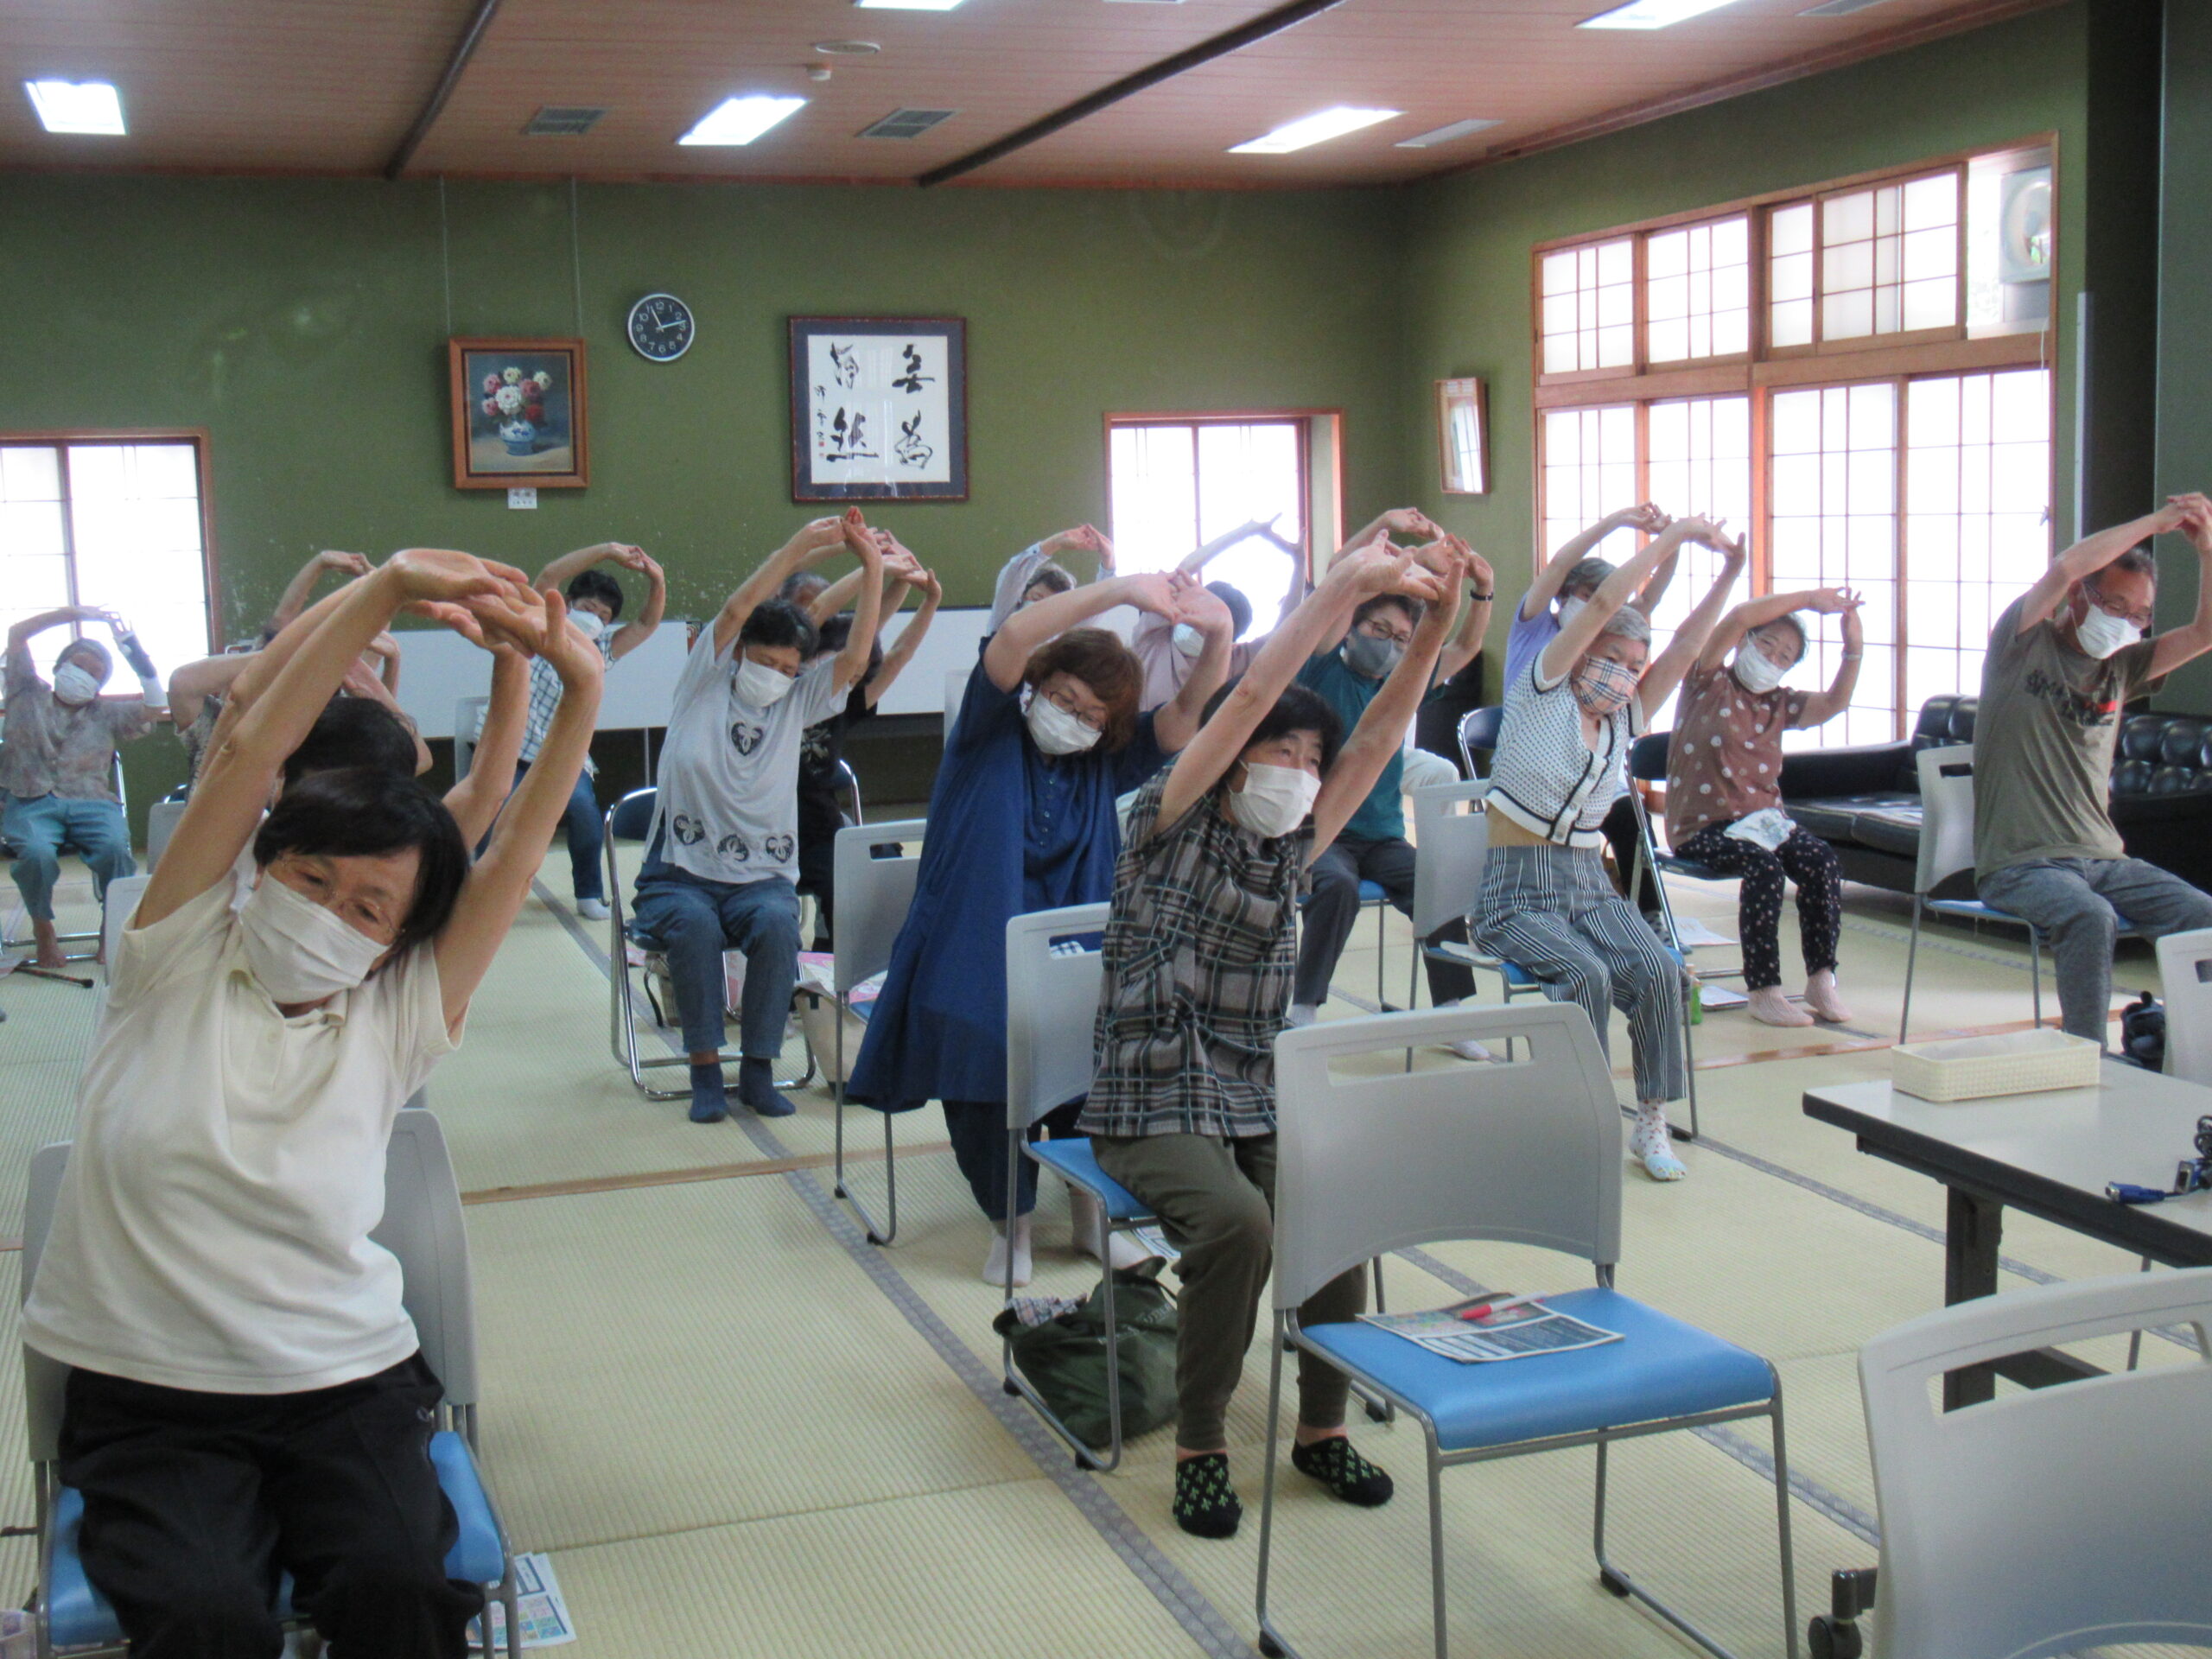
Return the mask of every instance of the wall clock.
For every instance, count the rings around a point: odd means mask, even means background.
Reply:
[[[658,292],[646,295],[634,303],[628,315],[626,333],[634,349],[650,362],[671,362],[682,356],[690,349],[695,337],[695,321],[690,308],[674,295]]]

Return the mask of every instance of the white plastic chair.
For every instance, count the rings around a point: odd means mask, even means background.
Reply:
[[[1420,973],[1424,957],[1435,955],[1425,944],[1433,931],[1450,922],[1471,917],[1479,893],[1486,842],[1486,823],[1480,815],[1488,782],[1479,779],[1427,786],[1413,791],[1415,864],[1411,929],[1416,947],[1409,976],[1408,1007],[1417,1005]],[[1441,959],[1457,961],[1460,958],[1447,953]]]
[[[964,698],[964,694],[973,672],[973,665],[968,668],[946,671],[943,707],[943,738],[945,742],[949,742]]]
[[[187,801],[165,799],[153,804],[149,809],[148,830],[146,868],[149,873],[156,867],[188,804]]]
[[[832,843],[836,900],[832,973],[836,1033],[833,1095],[835,1159],[833,1192],[851,1205],[872,1243],[887,1246],[896,1237],[898,1214],[893,1111],[882,1110],[887,1221],[880,1228],[849,1189],[844,1162],[845,1023],[853,989],[887,969],[897,937],[906,921],[916,887],[926,820],[918,818],[842,828]],[[879,856],[878,848],[895,848],[892,856]]]
[[[2212,1362],[2204,1358],[2017,1393],[1948,1413],[1935,1406],[1931,1385],[1946,1372],[1998,1357],[2149,1327],[2193,1325],[2201,1351],[2212,1322],[2212,1268],[2028,1287],[1944,1308],[1883,1333],[1863,1346],[1859,1364],[1879,1512],[1882,1651],[1911,1659],[2029,1659],[2139,1643],[2212,1646],[2212,1575],[2205,1571],[2204,1534],[2212,1476]]]
[[[1914,904],[1898,1040],[1906,1041],[1923,911],[1975,921],[1996,921],[2024,927],[2029,936],[2033,1015],[2037,1027],[2043,1021],[2040,981],[2043,935],[2035,925],[1975,898],[1935,897],[1938,889],[1964,872],[1970,877],[1975,867],[1974,844],[1974,747],[1965,745],[1922,749],[1915,758],[1923,811],[1914,888]],[[2120,917],[2116,937],[2140,937],[2132,923]]]
[[[150,874],[137,874],[111,881],[104,898],[102,986],[111,982],[122,934],[139,906],[151,879]]]
[[[1440,1473],[1446,1465],[1587,1445],[1597,1446],[1595,1548],[1601,1585],[1617,1596],[1632,1596],[1716,1656],[1725,1652],[1607,1557],[1605,1540],[1609,1443],[1657,1433],[1762,1415],[1770,1418],[1785,1632],[1790,1659],[1797,1649],[1781,1382],[1771,1363],[1616,1293],[1612,1285],[1620,1243],[1622,1117],[1589,1017],[1573,1003],[1517,1007],[1444,1009],[1318,1025],[1286,1032],[1277,1039],[1278,1140],[1273,1293],[1276,1334],[1382,1395],[1421,1427],[1427,1454],[1434,1653],[1447,1655]],[[1624,1338],[1617,1344],[1499,1363],[1455,1363],[1363,1320],[1301,1328],[1297,1309],[1341,1273],[1389,1250],[1468,1238],[1550,1249],[1594,1265],[1598,1286],[1544,1299]],[[1527,1046],[1521,1063],[1413,1073],[1332,1077],[1333,1060],[1465,1039]],[[1269,1432],[1256,1597],[1262,1654],[1292,1653],[1268,1606],[1283,1365],[1281,1341],[1270,1344]]]
[[[473,769],[474,753],[481,735],[482,726],[488,709],[489,698],[486,696],[472,696],[456,700],[454,721],[454,774],[456,783]]]
[[[2212,1087],[2212,928],[2167,935],[2157,942],[2157,953],[2167,1010],[2164,1074],[2188,1082]]]
[[[470,1264],[459,1190],[440,1124],[427,1109],[398,1116],[386,1152],[385,1215],[371,1237],[399,1259],[404,1275],[403,1302],[417,1331],[423,1357],[445,1390],[429,1453],[461,1525],[461,1535],[446,1558],[448,1575],[480,1584],[505,1607],[507,1659],[521,1659],[519,1592],[505,1535],[477,1467],[479,1386]],[[23,1351],[29,1451],[34,1467],[39,1553],[36,1636],[40,1659],[58,1654],[118,1656],[128,1653],[111,1610],[86,1580],[74,1548],[82,1498],[58,1483],[56,1465],[68,1367],[26,1346]],[[41,1148],[30,1161],[21,1262],[21,1294],[28,1299],[51,1226],[71,1147],[62,1141]],[[484,1654],[491,1654],[488,1606],[481,1624]],[[289,1621],[288,1574],[278,1603]]]

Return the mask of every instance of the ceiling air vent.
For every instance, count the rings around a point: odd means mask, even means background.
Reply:
[[[1799,13],[1800,16],[1827,17],[1846,16],[1885,3],[1885,0],[1823,0],[1822,3],[1815,5]]]
[[[896,110],[862,130],[858,136],[869,138],[912,139],[920,136],[956,114],[957,111],[903,108]]]
[[[586,135],[608,111],[607,108],[585,106],[546,106],[539,109],[523,130],[525,136],[547,136],[575,137]]]

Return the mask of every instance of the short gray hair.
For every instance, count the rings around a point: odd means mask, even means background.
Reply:
[[[2156,582],[2158,574],[2156,558],[2146,543],[2130,549],[2106,567],[2106,570],[2120,570],[2145,575]]]
[[[1560,593],[1571,594],[1580,588],[1594,590],[1615,572],[1618,567],[1611,562],[1600,556],[1592,556],[1580,560],[1569,569],[1560,584]]]
[[[1631,605],[1624,605],[1607,620],[1599,631],[1600,637],[1617,636],[1647,644],[1651,640],[1652,633],[1649,620],[1640,609]]]

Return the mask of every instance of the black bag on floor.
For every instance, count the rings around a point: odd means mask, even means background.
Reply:
[[[998,1314],[992,1328],[1009,1341],[1014,1364],[1053,1414],[1088,1446],[1104,1446],[1110,1440],[1102,1281],[1078,1306],[1037,1325],[1023,1326],[1011,1307]],[[1175,1361],[1178,1321],[1173,1299],[1158,1278],[1164,1263],[1157,1258],[1115,1274],[1116,1330],[1123,1437],[1127,1440],[1171,1421],[1176,1414]]]
[[[2124,1008],[2121,1014],[2121,1058],[2152,1071],[2163,1071],[2166,1042],[2166,1009],[2147,990]]]

